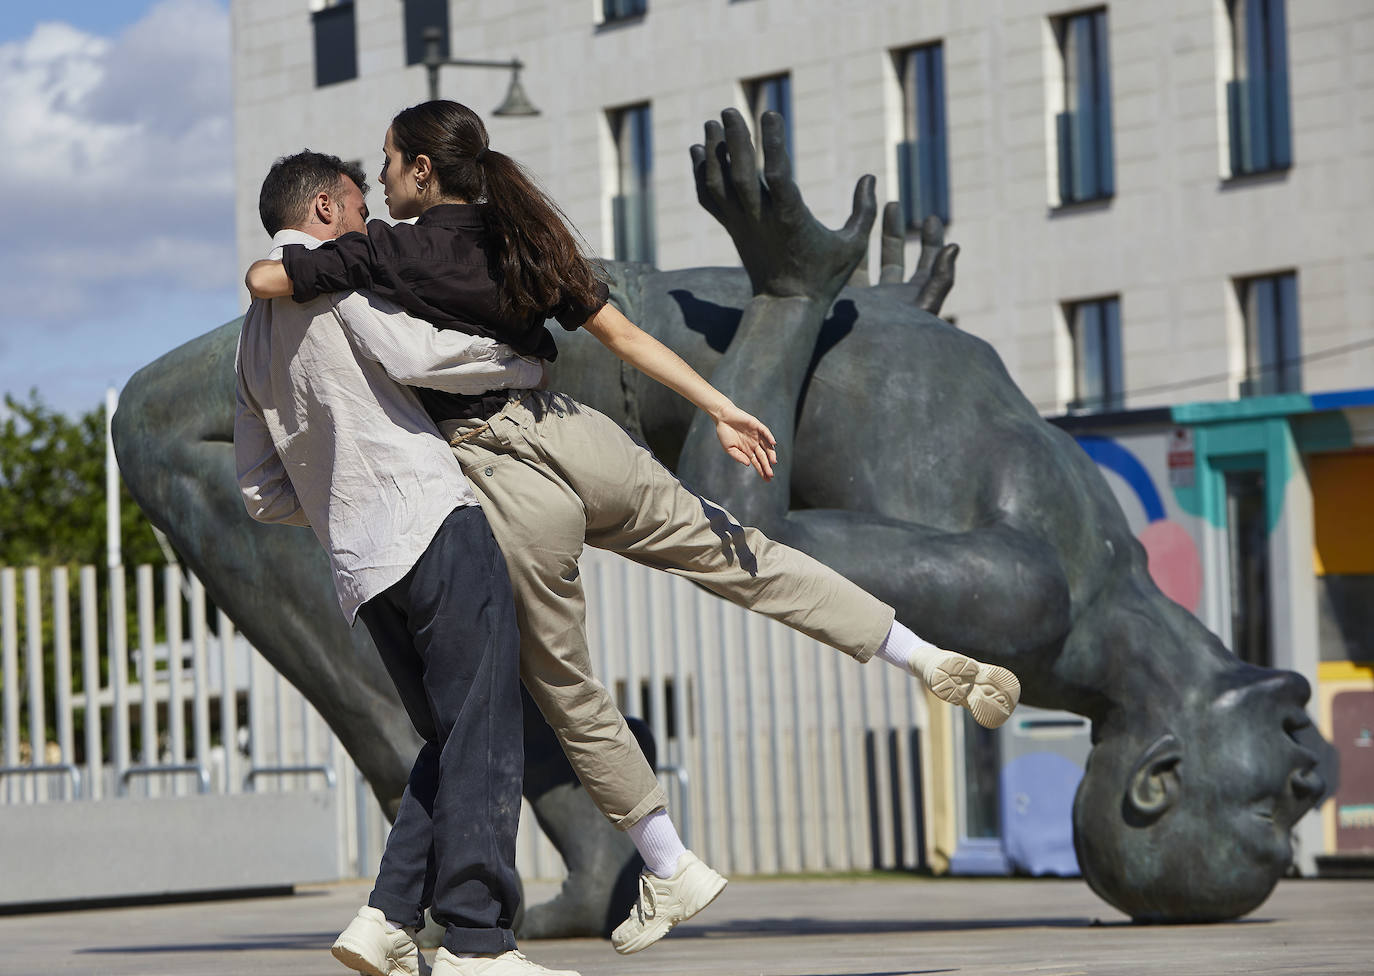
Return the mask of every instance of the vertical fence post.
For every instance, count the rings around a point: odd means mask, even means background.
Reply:
[[[46,737],[46,726],[44,658],[42,636],[42,600],[38,567],[31,566],[24,569],[24,585],[26,630],[25,665],[28,689],[30,758],[31,765],[45,765]],[[33,778],[24,788],[37,800],[48,785]]]
[[[3,647],[3,706],[0,717],[3,722],[4,753],[3,760],[5,766],[18,765],[18,734],[20,713],[19,706],[16,576],[15,569],[6,567],[0,570],[0,627],[3,631],[2,643]],[[12,799],[12,783],[7,781],[4,785],[7,803]]]
[[[136,587],[139,642],[141,703],[141,763],[150,766],[158,764],[156,677],[157,672],[154,649],[155,644],[154,575],[153,567],[145,564],[138,567],[136,573]],[[156,790],[152,778],[146,780],[145,793],[152,796]],[[170,635],[167,643],[170,648]]]
[[[237,699],[234,657],[236,640],[233,624],[223,611],[218,611],[217,627],[221,656],[220,730],[224,755],[224,775],[223,792],[228,793],[238,792],[237,775]]]
[[[75,756],[74,745],[71,658],[71,630],[67,567],[55,567],[51,573],[54,621],[55,717],[58,745],[63,763],[74,763]],[[70,798],[76,799],[75,786]]]
[[[103,775],[102,714],[100,702],[101,691],[98,635],[98,610],[96,570],[94,566],[81,566],[80,571],[80,612],[82,631],[82,660],[85,707],[85,733],[87,764],[87,795],[94,799],[100,797],[104,792]]]
[[[193,689],[193,727],[194,761],[208,766],[210,749],[208,689],[206,598],[203,583],[193,578],[191,586],[190,624],[192,645]]]
[[[181,579],[180,566],[171,563],[164,569],[164,593],[168,658],[168,730],[172,764],[183,764],[186,758],[183,692],[183,670],[182,665],[183,631]],[[178,777],[172,780],[172,788],[177,795],[184,793],[184,781]]]
[[[110,622],[109,679],[113,697],[112,724],[112,758],[116,783],[131,764],[129,719],[126,591],[124,570],[121,564],[109,568],[109,595],[108,618]]]

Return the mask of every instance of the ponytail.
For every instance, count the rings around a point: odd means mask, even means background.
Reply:
[[[407,166],[422,154],[430,158],[440,193],[484,204],[480,209],[491,268],[499,287],[501,313],[512,316],[547,315],[568,300],[590,308],[599,304],[596,275],[563,213],[516,160],[490,148],[487,132],[480,118],[466,106],[448,100],[426,102],[401,111],[392,121],[392,139]]]

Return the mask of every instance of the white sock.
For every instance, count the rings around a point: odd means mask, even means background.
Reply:
[[[676,872],[678,860],[686,850],[670,817],[665,809],[661,808],[651,812],[626,830],[650,872],[661,878],[669,878]]]
[[[927,666],[946,652],[942,649],[924,640],[899,622],[894,620],[892,626],[882,644],[876,652],[875,656],[923,679]]]

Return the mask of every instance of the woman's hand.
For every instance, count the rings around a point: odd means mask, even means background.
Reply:
[[[293,291],[293,286],[286,272],[282,261],[262,259],[251,264],[245,277],[245,285],[253,297],[259,299],[267,299],[290,296]]]
[[[753,466],[764,480],[771,480],[773,476],[772,466],[777,460],[774,437],[769,429],[759,420],[730,403],[716,418],[716,432],[722,446],[729,455],[742,464]]]

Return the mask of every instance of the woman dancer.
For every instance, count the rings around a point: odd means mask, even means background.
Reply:
[[[688,491],[644,448],[607,417],[563,395],[543,391],[464,398],[422,389],[420,395],[471,480],[508,563],[520,618],[522,678],[594,802],[615,825],[628,832],[646,863],[639,902],[611,939],[621,954],[646,948],[716,898],[726,881],[683,847],[666,808],[666,798],[607,690],[591,674],[577,559],[585,542],[692,580],[739,605],[774,618],[863,662],[876,655],[918,677],[942,700],[967,707],[980,724],[993,728],[1007,720],[1020,694],[1012,672],[928,644],[894,619],[894,610],[820,563],[735,522],[727,512]],[[681,358],[630,322],[613,306],[557,206],[537,188],[515,160],[491,148],[481,118],[458,102],[432,101],[399,112],[387,132],[380,180],[393,219],[420,218],[413,226],[370,222],[367,234],[349,234],[313,250],[288,245],[282,262],[257,262],[246,278],[254,297],[294,296],[299,302],[339,290],[368,289],[436,325],[498,338],[523,354],[552,360],[558,351],[544,322],[553,317],[566,329],[584,328],[626,362],[687,398],[713,418],[723,449],[768,479],[776,456],[768,429],[701,378]]]

